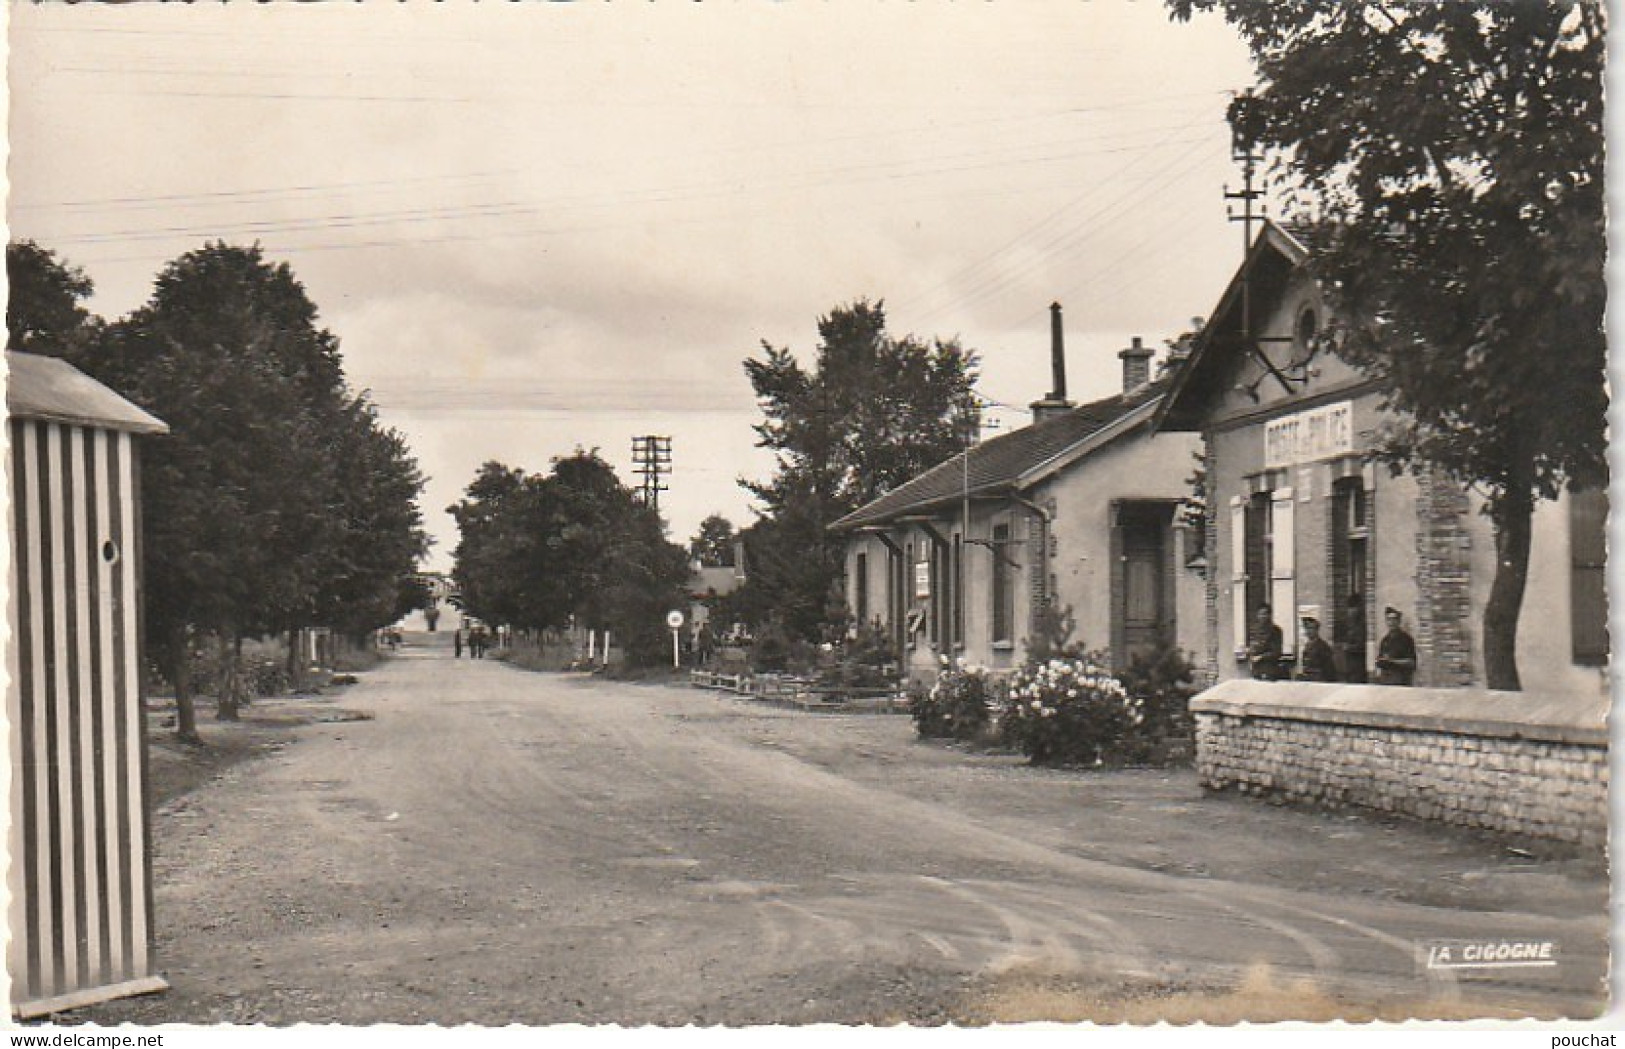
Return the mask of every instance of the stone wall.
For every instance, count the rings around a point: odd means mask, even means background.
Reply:
[[[1204,788],[1278,797],[1330,807],[1351,806],[1508,834],[1599,848],[1606,840],[1608,811],[1606,704],[1592,700],[1463,689],[1437,689],[1233,680],[1206,691],[1191,701],[1197,724],[1197,768]]]

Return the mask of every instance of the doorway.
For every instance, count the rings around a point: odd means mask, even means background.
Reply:
[[[1136,656],[1147,656],[1174,642],[1175,615],[1172,591],[1171,534],[1174,503],[1159,502],[1123,502],[1117,508],[1114,535],[1117,548],[1115,561],[1120,573],[1116,590],[1116,606],[1113,610],[1113,650],[1118,670],[1125,669]]]

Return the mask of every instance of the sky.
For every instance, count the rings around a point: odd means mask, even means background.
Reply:
[[[165,263],[211,240],[257,244],[297,274],[340,344],[351,384],[371,391],[384,421],[404,433],[429,480],[423,502],[435,569],[450,568],[456,528],[445,511],[488,459],[542,473],[554,457],[596,447],[630,485],[634,436],[670,436],[674,467],[660,502],[674,541],[686,542],[710,512],[749,525],[755,514],[738,478],[766,479],[774,466],[750,427],[763,419],[741,365],[769,342],[812,362],[818,317],[861,299],[884,301],[892,334],[957,340],[977,352],[994,434],[1021,425],[1050,384],[1049,303],[1064,306],[1069,395],[1082,401],[1120,388],[1119,350],[1136,334],[1156,348],[1210,310],[1241,257],[1241,226],[1228,222],[1223,191],[1239,183],[1222,114],[1230,98],[1254,79],[1244,47],[1216,16],[1175,24],[1153,0],[901,4],[875,3],[10,5],[9,236],[34,239],[96,282],[90,310],[112,320],[142,304]]]

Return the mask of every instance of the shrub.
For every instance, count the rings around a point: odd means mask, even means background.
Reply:
[[[1194,723],[1189,710],[1189,700],[1195,692],[1193,666],[1179,649],[1170,645],[1160,647],[1147,656],[1135,656],[1122,676],[1125,688],[1140,700],[1144,719],[1140,729],[1152,758],[1166,753],[1166,743],[1170,738],[1185,740],[1194,735]]]
[[[1078,659],[1056,658],[1027,664],[1011,677],[1000,721],[1006,740],[1036,763],[1077,765],[1126,764],[1144,758],[1143,704],[1103,667],[1097,657]]]
[[[1071,605],[1063,607],[1047,602],[1035,611],[1032,620],[1032,633],[1025,641],[1028,663],[1042,664],[1054,659],[1071,660],[1087,658],[1082,643],[1071,638],[1077,624]]]
[[[762,629],[750,651],[751,669],[758,673],[781,673],[787,671],[791,656],[791,643],[783,628],[775,618]]]
[[[290,690],[293,685],[286,671],[285,646],[279,641],[244,640],[241,654],[223,657],[215,640],[211,637],[194,644],[190,654],[192,687],[197,694],[218,695],[227,677],[228,661],[234,665],[242,700],[278,695]]]
[[[912,685],[909,692],[909,708],[919,735],[924,738],[952,738],[966,740],[977,738],[986,728],[997,702],[998,689],[986,669],[967,665],[961,660],[950,664],[944,657],[944,665],[934,683],[928,688],[920,684]]]
[[[284,662],[280,660],[261,657],[245,657],[243,661],[242,680],[251,695],[264,697],[278,695],[291,689],[291,683]]]
[[[819,667],[817,679],[819,685],[828,688],[865,690],[895,687],[896,676],[889,638],[880,626],[859,627],[849,640],[833,646]]]

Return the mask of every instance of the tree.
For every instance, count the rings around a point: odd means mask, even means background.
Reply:
[[[84,343],[94,332],[94,319],[81,303],[93,293],[93,282],[82,270],[59,260],[55,254],[30,240],[8,242],[6,254],[8,290],[6,314],[8,336],[7,349],[75,360],[80,356]]]
[[[1254,99],[1231,108],[1238,133],[1275,152],[1279,169],[1300,198],[1299,210],[1322,227],[1313,265],[1338,317],[1334,346],[1340,355],[1384,383],[1397,419],[1381,449],[1396,467],[1435,468],[1483,492],[1496,535],[1497,570],[1483,617],[1487,683],[1493,689],[1517,689],[1516,635],[1526,582],[1534,505],[1567,489],[1605,485],[1603,97],[1605,11],[1596,3],[1419,4],[1280,2],[1276,0],[1167,0],[1175,18],[1217,8],[1239,32],[1254,56],[1261,83]]]
[[[858,301],[817,320],[820,341],[813,369],[805,369],[790,351],[763,343],[764,357],[743,362],[766,419],[755,427],[759,445],[777,453],[776,475],[766,483],[741,481],[765,506],[763,527],[751,529],[749,587],[758,591],[760,606],[778,609],[788,630],[807,638],[816,637],[825,623],[828,594],[840,579],[842,541],[829,537],[827,525],[962,450],[965,420],[975,417],[976,356],[953,340],[924,342],[912,336],[895,338],[886,331],[884,304]]]
[[[568,620],[569,609],[558,592],[559,579],[549,576],[545,544],[551,526],[543,500],[542,479],[494,461],[484,463],[460,501],[447,509],[459,526],[459,542],[455,549],[453,575],[465,612],[485,621],[533,629],[561,626]]]
[[[108,329],[85,358],[87,371],[170,424],[171,435],[150,443],[143,456],[143,515],[147,625],[177,697],[179,735],[196,740],[188,667],[191,645],[205,634],[215,637],[223,655],[233,654],[243,634],[310,625],[325,583],[347,578],[330,556],[345,549],[343,510],[352,507],[342,449],[353,446],[344,426],[361,427],[370,416],[346,396],[336,338],[315,326],[316,309],[286,265],[269,263],[258,249],[211,244],[173,260],[158,276],[150,302]],[[392,514],[410,528],[414,467],[388,478]],[[238,692],[228,657],[218,716],[233,718]],[[389,460],[398,449],[368,453],[373,466]]]
[[[737,538],[734,526],[728,519],[718,514],[711,514],[702,521],[696,534],[690,542],[689,551],[691,558],[708,567],[733,567],[735,562],[734,544]]]
[[[398,578],[393,613],[388,621],[393,622],[400,619],[414,611],[425,610],[434,605],[436,592],[431,579],[419,573]]]
[[[415,608],[431,609],[434,602],[416,573],[417,563],[427,553],[428,543],[417,501],[425,481],[401,433],[380,423],[375,407],[365,395],[352,398],[333,421],[337,431],[329,447],[335,472],[330,507],[336,526],[326,544],[323,569],[313,601],[312,623],[324,623],[357,641]],[[426,591],[419,597],[402,591],[410,583]]]
[[[534,475],[494,462],[485,463],[459,503],[450,508],[460,531],[453,572],[466,610],[484,620],[531,629],[558,628],[575,620],[610,630],[634,665],[659,662],[668,642],[664,625],[665,614],[681,604],[688,570],[684,549],[664,539],[664,526],[655,511],[638,500],[597,453],[578,449],[573,455],[554,459],[549,475]]]

